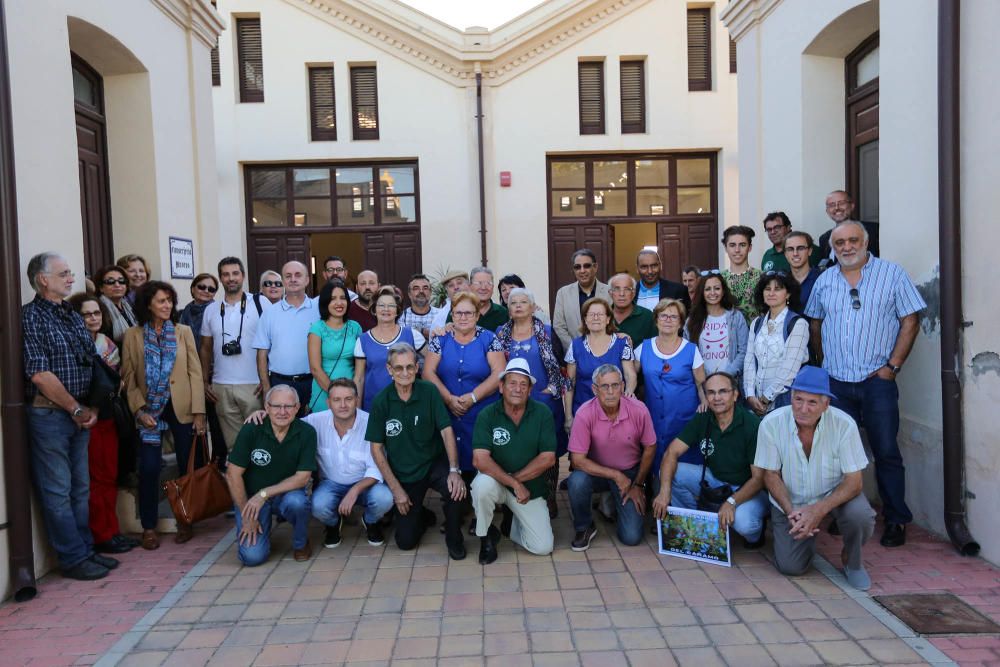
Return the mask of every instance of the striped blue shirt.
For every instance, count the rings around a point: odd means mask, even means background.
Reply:
[[[813,286],[805,312],[808,317],[822,320],[823,367],[835,379],[845,382],[861,382],[888,362],[900,329],[900,318],[923,310],[927,305],[906,273],[898,264],[869,255],[867,263],[862,267],[860,280],[857,286],[860,307],[855,310],[850,286],[839,267],[835,266],[823,272]]]

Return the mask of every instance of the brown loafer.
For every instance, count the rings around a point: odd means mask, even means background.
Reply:
[[[191,524],[177,522],[177,533],[175,534],[174,541],[177,544],[182,544],[188,542],[193,536],[193,528]]]
[[[159,548],[160,544],[156,530],[148,529],[143,531],[141,541],[142,548],[149,550],[154,550]]]
[[[295,549],[293,552],[293,557],[295,561],[300,562],[308,561],[312,555],[312,551],[310,543],[307,541],[304,547],[300,549]]]

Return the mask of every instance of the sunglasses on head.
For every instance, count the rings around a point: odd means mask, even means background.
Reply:
[[[283,287],[283,281],[276,281],[266,280],[262,282],[262,286],[266,288],[277,287]]]
[[[102,284],[109,286],[118,285],[128,285],[128,280],[124,278],[107,278],[102,281]]]
[[[784,271],[778,270],[769,270],[762,275],[769,277],[787,277],[788,274]]]
[[[197,289],[211,293],[216,293],[218,288],[213,285],[199,284],[195,286]]]
[[[702,277],[707,277],[713,275],[720,275],[722,272],[718,269],[713,269],[709,270],[705,270],[701,271],[699,275]]]

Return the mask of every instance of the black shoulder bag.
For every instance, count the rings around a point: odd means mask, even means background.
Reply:
[[[721,507],[734,492],[730,484],[723,484],[714,488],[706,481],[707,461],[711,454],[709,445],[703,448],[703,468],[699,488],[699,494],[697,500],[697,510],[717,513]],[[712,417],[708,416],[706,420],[705,436],[702,442],[711,444],[710,435]]]

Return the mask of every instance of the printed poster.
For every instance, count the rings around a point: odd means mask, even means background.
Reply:
[[[729,537],[729,531],[721,529],[717,513],[686,509],[670,506],[667,517],[658,523],[659,554],[693,560],[731,568],[731,557]]]

